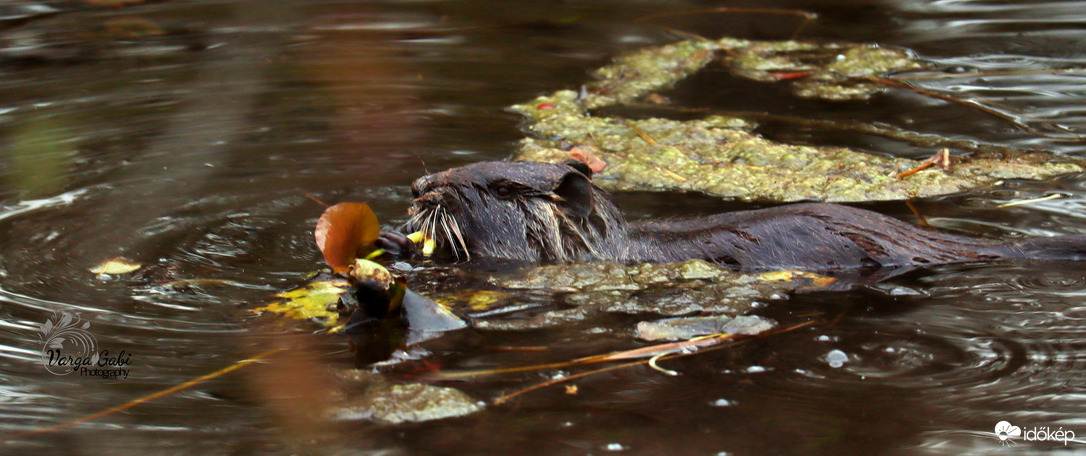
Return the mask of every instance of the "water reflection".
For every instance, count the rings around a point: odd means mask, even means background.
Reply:
[[[303,324],[258,319],[251,313],[271,292],[297,285],[319,262],[310,231],[321,210],[303,191],[329,202],[368,201],[387,224],[402,221],[412,179],[425,171],[509,155],[519,120],[502,107],[559,87],[577,87],[591,70],[619,50],[673,40],[675,36],[632,21],[639,17],[696,5],[616,2],[529,5],[486,2],[303,2],[247,3],[167,1],[116,9],[56,1],[60,14],[0,13],[0,294],[0,437],[75,419],[212,372],[281,343],[295,357],[270,360],[249,376],[235,374],[78,427],[1,444],[13,452],[130,454],[171,448],[183,453],[254,453],[329,452],[585,454],[621,449],[630,454],[706,454],[987,453],[1000,445],[989,432],[997,421],[1070,428],[1086,436],[1082,298],[1086,269],[1076,263],[943,267],[896,278],[883,289],[918,290],[904,295],[874,290],[797,296],[764,312],[787,324],[820,313],[836,321],[761,342],[670,362],[679,378],[635,368],[581,380],[578,395],[547,389],[467,418],[392,429],[347,422],[312,447],[304,438],[320,432],[291,417],[328,387],[318,369],[352,367],[345,341]],[[1075,51],[1078,2],[1002,3],[955,2],[781,2],[772,6],[802,6],[822,14],[805,36],[906,46],[956,72],[1081,67]],[[959,138],[1078,154],[1083,145],[1036,137],[978,112],[897,92],[869,103],[841,105],[799,102],[770,89],[747,90],[737,81],[705,89],[718,108],[878,122]],[[915,202],[931,224],[1001,237],[1082,233],[1084,179],[1070,176],[1045,183],[1010,182],[995,188]],[[616,316],[606,327],[580,326],[514,334],[467,330],[429,344],[430,361],[451,369],[554,361],[631,346],[624,329],[638,318]],[[926,87],[991,100],[1083,132],[1078,73],[1061,73],[931,80]],[[60,307],[80,313],[103,346],[132,352],[132,375],[126,382],[50,375],[41,366],[38,326]],[[784,38],[793,23],[777,17],[693,15],[672,17],[660,24],[713,36],[726,32],[752,38]],[[744,206],[683,195],[625,195],[620,202],[639,217],[718,211]],[[813,134],[791,126],[775,135],[855,145],[880,153],[919,156],[931,151],[851,134]],[[555,376],[555,371],[481,379],[458,386],[481,400]],[[97,277],[86,268],[120,254],[145,264],[136,276]],[[141,17],[144,36],[120,36],[105,25],[126,16]],[[1041,196],[1052,191],[1069,197],[1017,208],[997,208],[998,203]],[[543,353],[489,351],[506,346],[552,347]],[[913,220],[905,205],[887,203],[877,208]],[[825,359],[835,349],[847,356],[838,368]],[[1048,449],[1023,442],[1015,453]]]

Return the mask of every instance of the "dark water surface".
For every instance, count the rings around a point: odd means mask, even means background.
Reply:
[[[726,5],[799,8],[819,14],[803,37],[904,46],[954,72],[1086,67],[1086,2],[977,1],[541,2],[160,1],[122,8],[95,7],[72,0],[48,3],[62,12],[51,17],[19,0],[0,6],[0,425],[0,438],[66,422],[198,377],[285,342],[302,354],[289,361],[274,360],[73,428],[0,442],[4,454],[693,454],[1028,454],[1051,451],[1086,451],[1082,444],[1023,441],[1004,446],[992,433],[996,423],[1086,433],[1086,264],[1058,263],[947,266],[914,272],[866,291],[801,295],[763,308],[765,315],[790,324],[819,313],[837,320],[742,346],[667,362],[678,378],[637,367],[579,380],[577,396],[552,387],[465,418],[394,427],[352,421],[321,429],[291,417],[327,387],[304,366],[354,367],[346,341],[303,322],[271,323],[250,313],[274,292],[295,286],[322,263],[311,233],[321,209],[303,191],[329,202],[366,201],[387,224],[402,223],[411,180],[429,170],[510,156],[520,120],[502,108],[557,88],[575,88],[616,52],[674,41],[669,33],[634,21],[644,16]],[[718,109],[885,123],[927,133],[1083,156],[1085,143],[1039,137],[981,112],[908,93],[894,92],[867,102],[837,104],[796,100],[775,89],[716,75],[681,84],[675,94]],[[1086,178],[1074,175],[1046,182],[1020,182],[913,203],[932,225],[998,238],[1086,233]],[[584,327],[513,333],[466,330],[432,346],[431,362],[453,369],[517,365],[566,359],[635,346],[618,326],[593,339]],[[1054,72],[925,81],[925,87],[994,101],[1035,121],[1049,120],[1086,133],[1083,74]],[[51,375],[43,366],[38,327],[59,309],[76,310],[102,348],[131,354],[127,380]],[[653,22],[706,36],[784,39],[792,32],[793,18],[698,14]],[[933,152],[879,138],[770,124],[763,133],[783,141],[846,145],[880,153],[921,158]],[[632,216],[683,215],[749,207],[695,196],[639,194],[618,197]],[[561,374],[545,371],[453,384],[481,401]],[[146,264],[136,275],[98,279],[86,269],[117,255]],[[1064,199],[1000,210],[997,203],[1063,192]],[[180,289],[163,287],[168,281],[206,278],[232,281],[233,285],[198,284]],[[865,206],[915,222],[904,202]],[[551,346],[553,352],[498,353],[496,346]],[[835,349],[849,357],[844,366],[832,368],[825,357]]]

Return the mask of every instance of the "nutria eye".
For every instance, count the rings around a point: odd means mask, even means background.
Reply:
[[[506,197],[510,196],[513,192],[512,188],[508,185],[504,184],[499,184],[494,186],[492,190],[495,195],[499,197]]]

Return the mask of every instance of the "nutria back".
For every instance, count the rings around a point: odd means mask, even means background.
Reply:
[[[830,270],[893,267],[1031,257],[1086,259],[1086,238],[1079,236],[1039,239],[1016,244],[999,243],[921,228],[874,212],[835,204],[807,203],[696,218],[627,223],[608,193],[592,184],[590,169],[579,161],[559,164],[532,162],[481,162],[421,177],[412,186],[415,198],[409,210],[408,230],[421,230],[458,258],[483,257],[553,263],[602,261],[609,262],[668,262],[699,258],[747,270],[778,269]]]

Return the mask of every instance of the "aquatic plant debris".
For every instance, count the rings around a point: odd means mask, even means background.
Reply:
[[[643,95],[666,88],[703,68],[720,54],[724,64],[734,75],[762,82],[788,82],[797,96],[838,101],[847,100],[862,100],[887,90],[887,86],[873,82],[870,78],[900,72],[925,69],[927,65],[916,59],[909,51],[870,44],[838,43],[820,43],[796,41],[756,41],[722,37],[719,41],[701,40],[684,41],[638,51],[616,58],[614,63],[595,70],[593,74],[597,80],[585,86],[584,107],[592,109],[633,102]],[[534,106],[559,107],[552,102],[542,101]]]
[[[427,298],[403,300],[409,328],[427,331],[445,331],[468,326],[461,316],[467,317],[475,327],[486,329],[517,330],[544,328],[585,321],[599,315],[613,313],[662,315],[671,317],[698,314],[734,316],[748,312],[757,306],[757,302],[787,299],[789,293],[796,290],[822,289],[836,282],[831,278],[803,272],[785,272],[775,275],[742,273],[701,260],[690,260],[679,263],[628,265],[602,264],[579,264],[532,267],[515,273],[488,276],[487,282],[498,289],[453,289],[424,291]],[[272,312],[297,320],[313,320],[327,327],[335,327],[340,318],[337,308],[340,298],[351,286],[347,280],[322,274],[304,286],[277,294],[277,300],[252,311],[256,313]],[[529,317],[504,318],[509,314],[530,308],[538,308],[541,294],[554,294],[553,300],[562,300],[566,305],[552,309],[538,309]],[[424,273],[414,278],[422,282],[430,281]],[[803,278],[784,281],[783,277]],[[455,280],[436,279],[445,282],[459,282]]]
[[[361,203],[340,203],[326,208],[314,228],[315,241],[329,265],[333,267],[333,274],[317,273],[306,285],[275,295],[281,299],[252,311],[256,313],[271,312],[298,320],[315,320],[335,332],[352,326],[337,326],[341,316],[351,313],[350,320],[360,322],[401,315],[401,307],[410,331],[419,339],[429,337],[436,333],[464,327],[466,323],[441,305],[407,289],[405,279],[392,273],[382,265],[365,258],[357,258],[358,252],[384,253],[379,249],[373,250],[380,229],[376,216],[367,204]],[[415,243],[423,241],[421,231],[407,236]]]
[[[719,43],[726,52],[723,61],[731,70],[734,75],[762,82],[788,81],[793,94],[805,98],[814,98],[835,101],[864,100],[889,89],[885,86],[870,79],[893,73],[925,69],[928,65],[916,59],[912,53],[905,50],[869,44],[839,43],[822,43],[791,41],[753,41],[724,38]]]
[[[581,92],[561,90],[509,108],[530,120],[526,128],[532,136],[521,140],[516,160],[559,162],[570,158],[573,149],[588,150],[607,165],[594,177],[595,184],[613,191],[696,191],[725,198],[779,202],[811,200],[846,202],[906,199],[947,194],[994,184],[1005,179],[1039,179],[1086,170],[1082,160],[1037,151],[1014,153],[1004,150],[949,157],[952,165],[945,169],[930,169],[898,179],[899,175],[923,165],[921,161],[870,154],[846,148],[781,144],[754,134],[754,124],[743,119],[716,115],[685,121],[656,118],[633,120],[591,115],[589,110],[633,103],[660,90],[664,90],[709,64],[719,53],[734,74],[751,79],[791,84],[796,95],[835,100],[864,99],[889,88],[872,82],[872,78],[894,72],[924,68],[909,52],[866,44],[815,44],[792,41],[764,42],[727,38],[717,41],[685,41],[633,52],[594,72],[597,80],[586,84]]]
[[[732,317],[718,315],[705,317],[684,317],[667,319],[655,321],[645,321],[638,323],[636,330],[638,338],[646,341],[685,340],[700,336],[719,334],[723,333],[739,335],[756,335],[771,329],[776,325],[773,321],[754,315],[743,315]]]
[[[361,317],[380,319],[387,317],[401,317],[406,321],[408,329],[420,337],[465,327],[467,323],[438,303],[407,289],[405,280],[401,277],[393,275],[381,265],[365,259],[356,259],[345,278],[339,275],[318,274],[303,286],[276,294],[278,299],[263,307],[252,309],[255,314],[270,312],[297,320],[312,320],[336,332],[344,328],[341,317],[359,312]]]
[[[393,383],[380,374],[358,370],[344,370],[335,374],[344,384],[345,390],[335,405],[325,412],[329,417],[342,420],[350,420],[363,419],[385,424],[402,424],[412,422],[423,422],[468,415],[482,410],[484,406],[463,392],[452,388],[414,383],[402,384]]]
[[[558,308],[534,312],[529,317],[474,319],[474,326],[486,329],[521,330],[542,328],[581,323],[602,314],[660,315],[664,316],[713,315],[735,316],[749,312],[762,302],[788,299],[788,295],[795,290],[821,289],[833,283],[832,279],[813,280],[817,276],[813,274],[804,276],[807,280],[781,281],[777,277],[763,278],[757,274],[743,273],[701,260],[689,260],[679,263],[628,265],[604,264],[579,264],[547,266],[529,269],[514,277],[492,277],[490,282],[508,293],[503,305],[515,310],[520,308],[523,300],[539,301],[539,293],[551,293],[564,304]],[[488,309],[488,315],[495,315],[498,309]],[[462,303],[457,308],[466,308],[469,303]]]
[[[339,313],[335,310],[335,306],[339,299],[341,294],[345,292],[350,285],[347,280],[335,278],[311,282],[302,287],[276,294],[277,298],[283,298],[267,305],[253,310],[254,313],[272,312],[298,320],[310,320],[317,321],[326,327],[333,327],[338,323]]]

